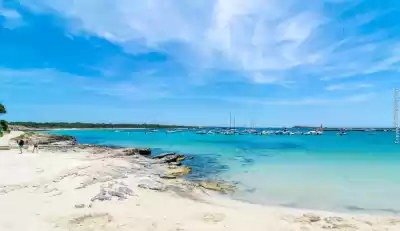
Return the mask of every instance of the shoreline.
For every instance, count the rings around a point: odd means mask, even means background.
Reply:
[[[276,203],[276,201],[258,201],[251,198],[239,197],[233,197],[232,195],[228,198],[230,199],[247,203],[260,205],[265,206],[282,207],[286,208],[299,209],[304,209],[312,211],[327,212],[340,213],[358,215],[365,215],[392,216],[396,216],[400,214],[398,210],[392,209],[390,207],[374,208],[350,206],[348,207],[352,207],[355,209],[348,209],[346,206],[329,208],[315,207],[303,205],[298,206],[293,203]],[[245,192],[248,190],[252,190],[256,188],[256,186],[252,187],[252,188],[241,185],[236,181],[232,180],[228,181],[226,177],[212,177],[217,175],[214,173],[201,177],[197,176],[198,172],[197,168],[196,174],[191,176],[191,173],[185,174],[184,178],[187,181],[194,183],[198,183],[205,180],[210,180],[215,182],[212,183],[223,183],[227,185],[237,186],[237,191]],[[135,149],[134,146],[130,146],[103,144],[82,144],[81,146],[87,147],[98,148],[102,148],[121,149],[121,150],[128,149]],[[164,149],[163,151],[157,150],[155,155],[158,155],[172,152],[171,149]],[[196,163],[190,162],[186,162],[187,166],[196,168]],[[146,149],[146,146],[141,145],[139,149]],[[174,151],[175,154],[180,153],[178,149]],[[67,135],[51,135],[54,136],[69,136]],[[154,153],[150,153],[149,157],[152,157]],[[182,167],[186,167],[183,164]]]
[[[180,156],[167,155],[157,159],[149,158],[148,150],[142,149],[121,148],[93,145],[68,146],[67,141],[59,141],[39,150],[39,154],[25,153],[19,156],[18,150],[0,151],[1,169],[5,174],[0,174],[0,202],[4,216],[0,218],[0,230],[28,230],[29,225],[18,221],[25,219],[33,221],[33,229],[42,231],[55,230],[87,231],[92,230],[214,230],[226,230],[241,231],[245,229],[260,230],[367,230],[398,230],[400,226],[400,218],[360,214],[349,214],[293,208],[259,205],[232,199],[180,178],[184,166],[175,164]],[[229,187],[222,184],[218,186],[228,191]]]

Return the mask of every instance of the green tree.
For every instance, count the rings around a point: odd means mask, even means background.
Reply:
[[[2,131],[6,132],[6,131],[10,130],[9,129],[7,121],[3,120],[1,120],[0,123],[0,127],[1,137],[3,134],[3,132],[1,132]],[[3,104],[0,104],[0,115],[3,114],[5,114],[7,112]]]
[[[0,123],[0,128],[4,131],[8,131],[9,129],[9,127],[7,121],[3,120],[1,120]]]
[[[3,104],[0,104],[0,114],[4,114],[7,113],[7,112]]]

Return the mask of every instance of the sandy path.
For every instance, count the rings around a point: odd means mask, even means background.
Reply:
[[[2,137],[0,137],[0,147],[4,146],[8,146],[9,144],[11,139],[21,135],[25,132],[17,131],[13,131],[8,134],[6,134]]]

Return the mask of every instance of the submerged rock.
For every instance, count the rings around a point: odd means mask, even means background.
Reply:
[[[173,156],[177,154],[175,152],[171,152],[169,153],[163,153],[157,156],[153,156],[152,159],[161,159],[169,156]]]
[[[162,178],[173,179],[175,178],[184,176],[188,174],[192,171],[192,168],[190,167],[185,166],[181,167],[177,166],[172,167],[174,168],[170,168],[165,171],[160,177]]]
[[[225,183],[214,182],[208,181],[204,181],[199,183],[199,186],[209,190],[217,191],[226,193],[227,192],[233,192],[237,189],[233,186]]]
[[[156,156],[158,157],[153,157],[153,158],[157,164],[168,163],[177,162],[181,161],[185,159],[185,156],[183,155],[181,155],[169,153],[170,154],[167,154],[162,157]]]

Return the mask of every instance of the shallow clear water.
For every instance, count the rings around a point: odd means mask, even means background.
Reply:
[[[167,152],[172,151],[195,156],[194,160],[188,160],[184,163],[193,167],[192,179],[220,178],[235,182],[241,190],[233,197],[256,203],[280,205],[305,208],[341,211],[357,211],[373,213],[400,213],[400,201],[398,197],[400,193],[400,145],[394,145],[394,132],[378,132],[374,135],[370,135],[366,132],[349,132],[347,136],[337,136],[335,132],[327,132],[322,136],[288,136],[270,135],[266,136],[248,135],[227,136],[223,135],[198,135],[193,132],[167,134],[163,131],[151,134],[145,134],[143,130],[65,130],[49,132],[55,134],[66,134],[78,137],[79,143],[85,143],[111,145],[130,147],[151,147],[155,153]]]

